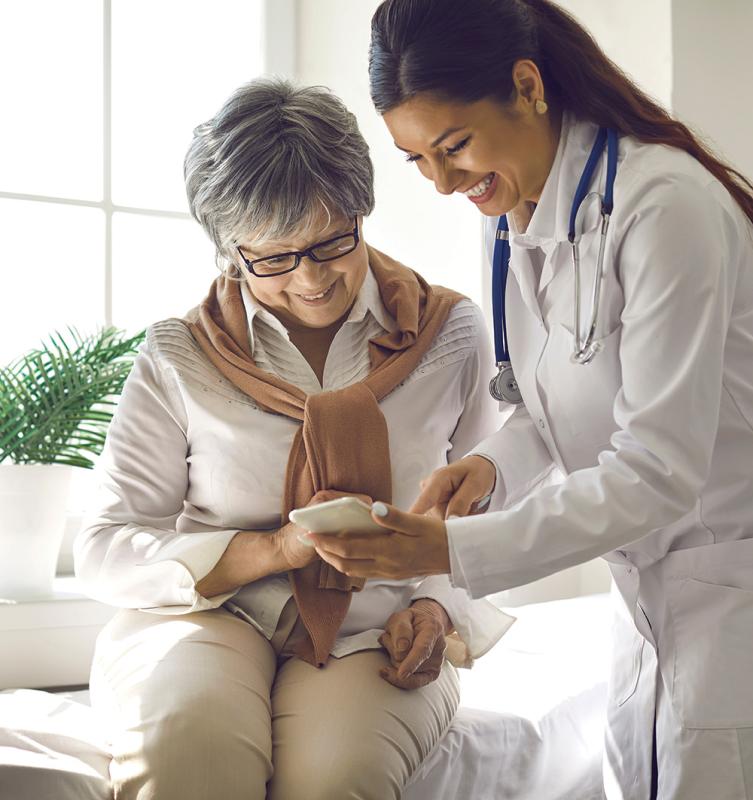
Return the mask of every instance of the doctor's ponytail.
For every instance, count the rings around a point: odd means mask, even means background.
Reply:
[[[373,15],[369,65],[371,96],[378,113],[384,113],[419,93],[429,93],[448,100],[471,103],[489,97],[506,104],[513,96],[512,66],[517,60],[530,59],[539,66],[550,106],[572,112],[576,117],[609,127],[644,142],[662,144],[684,150],[702,164],[726,189],[753,223],[753,185],[743,175],[717,158],[684,124],[673,118],[608,58],[590,34],[573,16],[549,0],[385,0]]]

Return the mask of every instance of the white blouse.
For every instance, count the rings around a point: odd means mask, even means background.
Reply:
[[[99,495],[75,544],[76,572],[90,595],[111,605],[177,615],[224,605],[270,638],[291,592],[287,574],[272,574],[226,594],[204,599],[194,585],[211,571],[238,530],[271,531],[278,529],[287,459],[299,422],[264,410],[216,371],[180,320],[170,319],[151,325],[124,388],[98,466]],[[498,426],[498,409],[485,390],[493,361],[482,314],[471,301],[457,303],[436,339],[414,372],[379,404],[388,423],[394,504],[407,509],[419,493],[419,482],[436,468],[462,456]],[[276,374],[309,394],[340,389],[365,378],[369,370],[368,341],[396,325],[384,308],[370,269],[349,316],[335,337],[326,360],[322,386],[278,319],[257,303],[244,283],[242,288],[253,355],[258,366]],[[355,593],[332,653],[337,656],[379,646],[377,639],[390,615],[423,596],[440,602],[474,658],[486,652],[508,628],[512,619],[485,600],[472,600],[466,590],[453,587],[447,575],[403,580],[369,580],[362,591]]]

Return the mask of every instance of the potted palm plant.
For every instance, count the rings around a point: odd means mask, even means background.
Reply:
[[[104,444],[107,428],[144,331],[130,337],[115,328],[106,328],[84,337],[71,327],[65,336],[56,331],[40,348],[31,350],[0,370],[0,599],[26,599],[50,594],[63,531],[70,478],[74,468],[91,469]]]

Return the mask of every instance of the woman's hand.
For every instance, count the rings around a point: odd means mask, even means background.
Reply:
[[[288,523],[273,534],[276,538],[276,545],[287,569],[296,569],[305,567],[317,558],[317,552],[305,535],[306,530],[291,522]],[[368,505],[372,505],[372,499],[364,495],[352,494],[331,490],[321,490],[314,495],[306,507],[312,506],[328,501],[350,496],[356,497]]]
[[[424,686],[438,678],[441,671],[446,647],[445,635],[451,631],[452,625],[444,608],[434,600],[424,598],[416,601],[409,607],[393,614],[387,622],[384,632],[378,640],[390,655],[391,665],[380,670],[380,676],[394,686],[404,689],[414,689]]]
[[[372,518],[385,529],[383,535],[372,533],[307,534],[306,538],[313,542],[321,558],[346,575],[370,578],[403,579],[418,576],[449,573],[450,567],[446,527],[444,521],[435,517],[402,512],[384,503],[375,503],[372,508]]]
[[[493,491],[496,480],[496,467],[488,460],[480,456],[471,455],[437,470],[428,478],[421,482],[421,493],[410,509],[412,513],[424,514],[429,511],[443,520],[453,516],[466,516],[473,511],[474,505]]]

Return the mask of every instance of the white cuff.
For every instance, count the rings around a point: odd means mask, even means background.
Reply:
[[[489,527],[489,516],[458,517],[446,521],[446,525],[450,560],[452,584],[467,591],[472,598],[479,598],[496,593],[511,587],[499,585],[499,565],[497,559],[489,557],[488,548],[481,545],[478,529],[474,531],[474,527]]]
[[[237,593],[238,589],[208,598],[204,597],[196,591],[196,584],[213,570],[238,530],[201,533],[180,534],[160,548],[159,553],[147,562],[142,562],[138,567],[154,568],[158,565],[167,571],[164,585],[170,585],[174,587],[176,603],[141,609],[153,613],[167,615],[183,614],[216,608]]]

